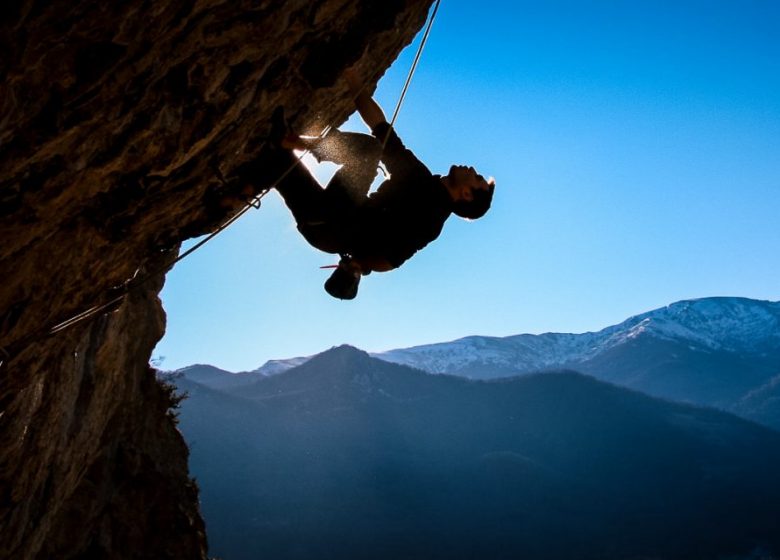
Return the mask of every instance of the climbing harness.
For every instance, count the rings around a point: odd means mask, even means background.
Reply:
[[[4,369],[13,358],[33,343],[54,335],[70,327],[99,315],[112,311],[119,306],[130,292],[137,289],[153,278],[158,276],[199,249],[239,219],[251,208],[260,209],[262,198],[290,174],[310,150],[305,150],[295,160],[272,184],[247,201],[245,206],[229,218],[214,231],[193,246],[162,266],[149,273],[139,277],[139,268],[131,278],[120,285],[112,288],[103,296],[104,302],[95,305],[66,319],[34,331],[5,347],[0,346],[0,372]],[[436,0],[417,51],[392,116],[382,147],[384,149],[389,138],[389,133],[397,118],[431,30],[441,0]],[[331,130],[331,125],[327,125],[317,137],[324,138]],[[224,184],[224,178],[217,166],[215,173]],[[359,95],[367,85],[365,83],[355,96]]]

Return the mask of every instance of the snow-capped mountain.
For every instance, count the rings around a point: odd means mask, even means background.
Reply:
[[[739,298],[708,298],[678,302],[663,308],[632,317],[622,323],[599,331],[580,334],[548,333],[539,335],[524,334],[500,338],[494,337],[472,336],[453,341],[394,350],[373,354],[378,358],[435,373],[461,374],[470,377],[488,378],[513,375],[554,368],[567,367],[574,368],[620,346],[643,339],[685,344],[689,348],[705,352],[722,351],[734,353],[766,353],[780,348],[780,302],[770,302]]]
[[[581,334],[550,333],[538,335],[520,335],[498,338],[473,336],[451,342],[421,346],[375,354],[378,358],[435,373],[445,373],[480,379],[512,376],[547,370],[566,368],[589,374],[597,378],[663,398],[722,408],[780,429],[780,421],[766,422],[778,418],[776,391],[760,390],[780,374],[780,303],[739,298],[707,298],[683,301],[630,318],[622,323],[599,331]]]

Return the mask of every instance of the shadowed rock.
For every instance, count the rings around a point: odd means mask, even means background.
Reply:
[[[0,558],[205,558],[205,539],[194,487],[187,474],[185,448],[167,412],[169,401],[146,364],[165,327],[158,295],[163,279],[158,277],[130,295],[114,313],[19,348],[14,344],[42,328],[90,307],[107,291],[135,275],[164,269],[184,239],[211,231],[234,211],[211,204],[230,183],[234,170],[257,156],[269,131],[271,112],[281,104],[299,132],[316,132],[345,120],[352,107],[339,74],[352,63],[371,86],[423,24],[429,0],[381,3],[353,0],[230,2],[211,0],[164,3],[75,1],[23,2],[11,0],[0,8],[0,285],[0,347],[16,350],[0,376]],[[256,192],[274,179],[260,176],[254,185]]]

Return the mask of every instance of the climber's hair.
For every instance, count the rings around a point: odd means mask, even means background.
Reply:
[[[487,182],[489,187],[488,189],[472,189],[473,199],[469,201],[460,200],[453,202],[453,213],[462,218],[473,220],[480,218],[488,211],[491,205],[495,186],[495,179],[491,177]]]

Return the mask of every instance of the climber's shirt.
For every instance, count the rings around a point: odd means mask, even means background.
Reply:
[[[373,135],[381,144],[387,138],[381,158],[391,177],[384,181],[375,192],[369,195],[356,214],[355,233],[351,250],[353,257],[382,257],[396,268],[417,252],[439,236],[445,222],[452,210],[452,200],[439,175],[433,175],[428,169],[403,143],[388,123],[381,123],[372,130]]]

